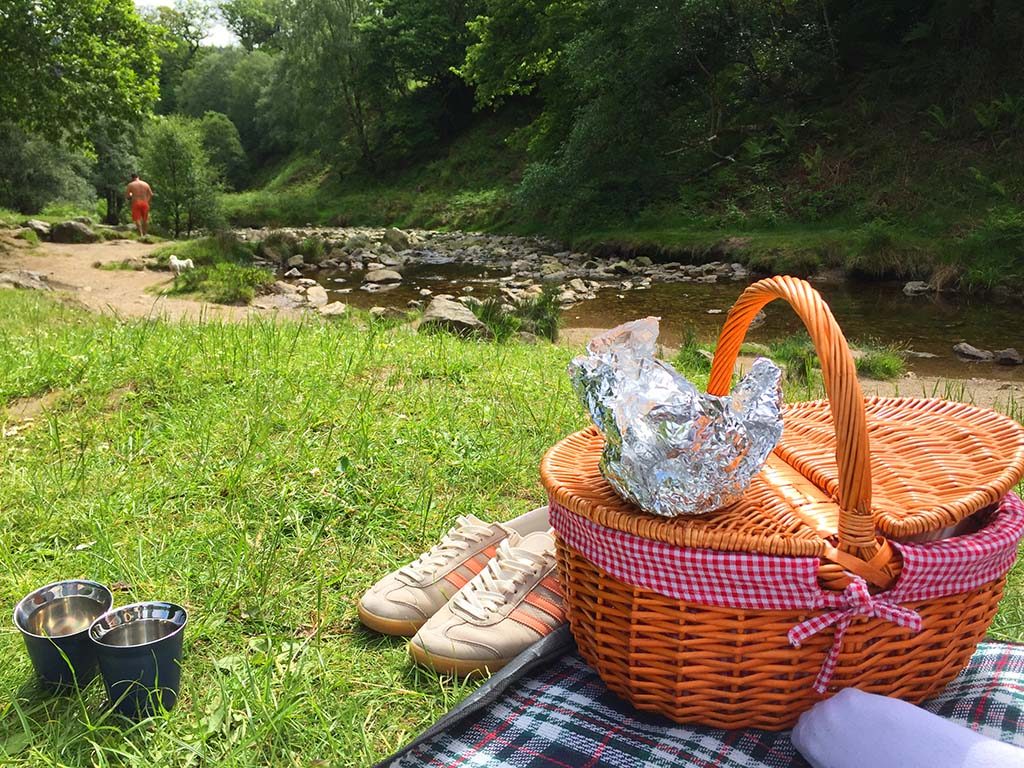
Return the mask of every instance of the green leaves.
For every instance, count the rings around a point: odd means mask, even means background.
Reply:
[[[3,63],[3,75],[0,79],[0,114],[43,136],[80,145],[89,144],[89,127],[103,118],[134,121],[148,111],[157,98],[157,60],[150,30],[138,15],[131,0],[9,0],[0,9],[0,59]]]

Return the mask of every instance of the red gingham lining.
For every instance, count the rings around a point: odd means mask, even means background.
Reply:
[[[891,590],[871,596],[859,577],[842,593],[823,590],[817,583],[818,558],[781,557],[749,552],[742,553],[678,547],[601,526],[551,501],[550,522],[565,542],[615,578],[673,598],[712,606],[762,610],[835,609],[798,624],[788,635],[795,647],[811,635],[835,624],[834,643],[814,687],[823,692],[837,664],[843,635],[855,616],[875,616],[919,632],[920,616],[898,604],[966,592],[1004,575],[1015,562],[1018,544],[1024,533],[1024,503],[1013,493],[1003,498],[988,524],[976,533],[929,543],[896,544],[904,559],[900,580]]]

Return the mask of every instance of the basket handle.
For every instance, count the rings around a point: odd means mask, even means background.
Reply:
[[[872,486],[868,437],[863,397],[848,344],[831,311],[818,292],[804,280],[786,276],[763,279],[747,287],[731,309],[720,334],[714,356],[708,388],[709,394],[728,395],[739,350],[753,317],[766,305],[776,299],[784,299],[792,306],[809,332],[820,360],[824,383],[832,414],[836,436],[836,457],[839,474],[838,502],[840,509],[838,540],[838,551],[853,555],[860,560],[884,567],[888,544],[877,539],[871,505]]]

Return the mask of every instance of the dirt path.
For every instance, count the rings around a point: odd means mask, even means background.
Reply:
[[[237,320],[253,315],[278,314],[295,316],[296,311],[259,309],[254,307],[228,306],[209,303],[195,298],[157,295],[156,291],[172,284],[170,272],[147,270],[103,270],[93,266],[98,262],[102,264],[146,257],[164,244],[151,245],[129,240],[116,240],[101,243],[80,245],[44,243],[36,248],[17,247],[0,253],[0,270],[24,269],[42,273],[52,282],[65,284],[76,300],[91,310],[126,317],[162,316],[171,319],[215,318]]]

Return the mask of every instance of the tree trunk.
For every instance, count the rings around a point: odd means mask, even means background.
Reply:
[[[106,193],[107,210],[104,220],[105,224],[115,225],[119,223],[118,211],[118,191],[113,189],[107,188]]]

